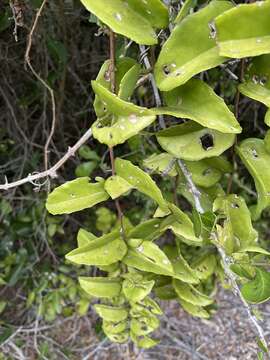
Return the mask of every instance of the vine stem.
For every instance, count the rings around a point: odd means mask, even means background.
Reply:
[[[116,90],[115,64],[116,66],[115,51],[115,35],[114,33],[110,28],[109,33],[109,41],[110,63],[110,72],[111,90],[114,94]],[[118,219],[120,223],[121,229],[121,234],[125,240],[125,234],[123,220],[123,213],[121,205],[119,200],[115,198],[115,204],[117,211],[118,215]],[[114,151],[113,147],[109,147],[109,151],[111,164],[112,173],[113,177],[116,174],[115,169],[115,162]]]
[[[162,105],[162,103],[158,88],[157,88],[154,77],[152,73],[150,73],[149,76],[155,99],[155,102],[157,107],[161,107]],[[140,49],[141,55],[143,59],[145,66],[147,70],[151,71],[151,66],[147,53],[147,51],[144,45],[139,45]],[[164,117],[163,115],[159,115],[158,117],[159,121],[159,124],[162,129],[166,128],[165,122],[164,121]]]

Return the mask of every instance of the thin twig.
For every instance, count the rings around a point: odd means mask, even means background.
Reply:
[[[154,77],[152,73],[148,75],[150,76],[149,77],[153,91],[155,99],[155,102],[157,107],[161,107],[162,105],[162,104],[158,89],[156,85]],[[151,65],[147,55],[147,52],[144,45],[140,45],[140,50],[145,66],[147,70],[151,70]],[[159,124],[162,129],[166,128],[163,115],[159,115],[158,117],[159,121]]]
[[[48,168],[48,149],[55,131],[56,123],[56,105],[54,92],[53,90],[45,80],[41,78],[34,68],[31,63],[30,54],[32,46],[33,36],[35,31],[38,24],[39,19],[45,6],[47,2],[47,0],[43,0],[42,4],[41,5],[36,14],[36,16],[28,37],[28,41],[26,50],[25,55],[25,62],[28,66],[33,74],[48,91],[50,95],[51,99],[52,107],[52,122],[50,132],[45,144],[44,149],[44,162],[45,170],[49,169]]]
[[[10,183],[8,183],[7,178],[5,184],[0,185],[0,190],[7,190],[16,187],[20,186],[26,183],[31,183],[35,186],[40,186],[40,184],[35,183],[35,181],[46,177],[55,178],[57,177],[57,170],[63,166],[70,157],[74,156],[77,151],[84,143],[91,138],[92,134],[92,130],[90,128],[75,144],[73,147],[69,147],[67,153],[53,166],[49,169],[39,173],[31,174],[24,178]]]
[[[177,162],[188,184],[191,192],[193,196],[196,210],[200,213],[204,213],[204,210],[201,204],[200,198],[201,194],[200,192],[194,183],[192,179],[192,175],[191,174],[187,168],[183,160],[179,159],[178,158]]]

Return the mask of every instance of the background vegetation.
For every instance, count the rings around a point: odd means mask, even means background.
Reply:
[[[160,335],[164,340],[157,350],[139,352],[131,346],[107,345],[98,320],[90,307],[91,299],[78,287],[77,276],[90,270],[66,263],[64,255],[75,247],[75,234],[80,226],[99,234],[111,229],[116,221],[113,202],[106,208],[102,206],[69,216],[51,217],[45,209],[45,202],[49,188],[83,174],[93,177],[106,174],[110,168],[107,148],[93,139],[61,169],[56,180],[25,185],[0,194],[0,359],[49,359],[140,358],[202,359],[219,359],[219,351],[226,355],[226,340],[222,337],[217,341],[223,349],[211,345],[211,339],[202,336],[202,332],[218,334],[227,327],[232,347],[226,359],[256,359],[253,340],[246,341],[244,350],[240,342],[247,339],[245,317],[241,312],[228,315],[231,301],[238,308],[238,301],[221,292],[219,303],[223,325],[217,323],[215,331],[210,325],[199,320],[188,319],[173,303],[167,308],[163,319],[164,325]],[[41,78],[45,80],[54,91],[56,102],[56,126],[50,146],[49,165],[53,165],[96,119],[93,109],[93,94],[89,81],[95,79],[101,65],[109,56],[108,35],[76,0],[49,1],[34,34],[31,52],[31,63]],[[40,0],[11,2],[19,7],[20,24],[15,42],[12,8],[9,1],[2,0],[0,4],[0,179],[3,184],[6,178],[13,180],[44,169],[44,148],[52,126],[52,106],[49,92],[26,67],[24,58],[29,34]],[[261,104],[244,97],[237,98],[237,87],[245,61],[238,61],[233,61],[227,65],[210,70],[202,76],[231,107],[237,106],[238,119],[245,130],[239,139],[251,136],[264,137],[266,127],[260,119],[264,117],[265,109]],[[128,143],[117,148],[117,153],[139,163],[155,149],[156,144],[144,136],[131,139]],[[122,202],[123,208],[134,224],[147,218],[154,208],[153,203],[141,194],[133,193],[130,199]],[[253,182],[241,163],[235,159],[238,172],[233,178],[232,188],[250,203],[254,201],[255,195]],[[152,106],[154,102],[149,83],[145,82],[136,91],[137,103]],[[265,211],[262,218],[256,225],[261,234],[261,244],[268,249],[269,231],[269,212]],[[165,192],[170,190],[171,181],[157,177],[157,181]],[[127,43],[119,35],[116,51],[121,52]],[[138,57],[132,45],[128,50],[129,56]],[[204,349],[197,349],[198,345],[210,342]],[[177,0],[173,9],[177,12],[179,5]],[[236,322],[232,331],[231,324],[232,318]],[[154,62],[155,55],[154,51],[150,56]],[[182,198],[183,207],[187,206]],[[192,328],[193,338],[189,334]],[[262,310],[267,314],[268,308]]]

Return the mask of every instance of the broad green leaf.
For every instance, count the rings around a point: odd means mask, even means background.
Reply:
[[[134,84],[136,75],[139,75],[140,67],[133,58],[125,57],[123,58],[117,59],[115,66],[115,91],[118,96],[124,100],[128,100],[128,98],[132,95],[134,88],[131,87],[136,84]],[[106,60],[103,64],[97,76],[96,81],[105,88],[110,91],[111,89],[111,60]],[[107,109],[105,105],[97,94],[94,101],[94,107],[96,114],[98,118],[102,118],[106,113]]]
[[[244,248],[250,245],[256,245],[258,237],[257,231],[253,228],[251,220],[251,216],[247,206],[244,199],[236,195],[231,194],[223,197],[218,197],[215,201],[213,205],[213,211],[217,212],[217,211],[226,217],[226,222],[231,228],[231,232],[234,239],[235,246],[234,247],[234,251],[238,251],[239,249]]]
[[[205,306],[209,305],[213,303],[213,299],[205,295],[199,291],[194,287],[179,280],[174,279],[173,281],[173,285],[176,292],[179,298],[184,300],[185,301],[197,306]]]
[[[216,268],[217,264],[216,257],[214,254],[209,254],[209,253],[196,259],[192,264],[193,271],[195,272],[197,278],[201,280],[205,280],[211,276],[214,272]]]
[[[239,91],[244,95],[258,101],[262,103],[268,107],[270,107],[270,89],[267,88],[263,85],[261,85],[252,81],[248,81],[244,83],[239,85]]]
[[[175,126],[169,128],[161,131],[156,134],[159,143],[163,149],[175,157],[186,160],[195,161],[207,158],[221,155],[226,150],[232,146],[234,142],[235,136],[234,134],[224,134],[212,129],[205,128],[189,120],[188,122]]]
[[[136,319],[137,318],[132,318],[130,322],[130,330],[134,335],[139,336],[144,336],[149,334],[158,328],[160,323],[158,319],[154,316],[153,315],[150,317],[143,317]]]
[[[127,327],[127,321],[122,321],[117,323],[109,321],[104,320],[102,324],[102,328],[105,334],[110,334],[112,335],[119,334],[125,331]]]
[[[204,160],[196,161],[187,161],[185,162],[186,166],[190,173],[191,173],[193,182],[197,185],[203,187],[211,187],[215,184],[221,179],[222,175],[221,171],[211,166],[209,162],[206,160],[212,160],[210,159],[202,159]],[[183,174],[182,177],[184,177]]]
[[[160,307],[157,302],[152,299],[152,298],[148,296],[149,297],[144,298],[140,303],[141,304],[147,308],[152,314],[158,315],[162,315],[163,313]]]
[[[67,182],[53,190],[53,192],[49,195],[46,203],[46,207],[49,212],[54,215],[59,214],[68,214],[88,208],[93,206],[108,199],[109,197],[105,191],[103,182],[93,183],[89,183],[89,177],[83,177]]]
[[[132,103],[123,100],[115,94],[110,91],[105,87],[97,81],[91,81],[92,87],[95,93],[101,100],[106,108],[108,112],[114,115],[118,115],[123,117],[127,117],[131,115],[141,116],[148,116],[155,115],[153,110],[143,107],[138,106]],[[134,125],[136,124],[135,117],[132,123]]]
[[[94,307],[99,316],[106,321],[112,322],[116,322],[117,323],[127,319],[128,315],[128,312],[126,308],[122,307],[115,307],[107,305],[99,304],[95,304]]]
[[[131,248],[128,250],[127,255],[123,258],[122,262],[128,266],[133,267],[141,271],[150,272],[163,275],[173,276],[173,268],[171,263],[167,257],[161,249],[155,244],[149,241],[143,241],[139,247],[135,249]]]
[[[144,299],[151,291],[156,281],[152,280],[145,280],[141,275],[133,273],[129,273],[131,274],[124,275],[125,279],[123,282],[123,292],[125,296],[128,301],[137,302],[138,302]]]
[[[140,66],[139,64],[135,64],[132,68],[128,70],[126,74],[123,77],[120,83],[119,88],[118,96],[122,99],[128,101],[132,95],[136,86],[137,81],[139,77],[140,71]]]
[[[223,133],[241,133],[241,128],[234,115],[229,109],[222,98],[217,95],[212,89],[211,87],[199,79],[190,79],[187,83],[168,92],[163,93],[167,107],[153,109],[158,114],[164,114],[173,116],[179,118],[186,118],[194,121],[205,127],[217,130]]]
[[[100,160],[100,158],[96,152],[92,150],[91,149],[90,147],[86,145],[82,145],[79,150],[78,152],[80,157],[86,160],[91,160],[97,162],[101,161]]]
[[[99,118],[92,126],[93,135],[99,142],[104,143],[110,147],[123,143],[131,137],[139,133],[143,129],[151,124],[156,118],[154,112],[146,108],[143,108],[128,102],[121,99],[97,82],[92,80],[92,86],[98,98],[102,101],[104,108],[104,116]]]
[[[211,316],[209,314],[203,307],[191,304],[192,303],[182,300],[184,299],[179,299],[179,301],[184,310],[189,313],[193,316],[198,317],[205,319],[207,319]]]
[[[106,333],[107,336],[110,341],[115,342],[120,344],[122,343],[126,343],[128,341],[129,337],[129,333],[128,331],[124,331],[124,332],[117,334]],[[106,331],[103,328],[104,332]]]
[[[133,188],[126,180],[119,176],[115,175],[113,176],[112,176],[105,181],[104,189],[105,189],[112,199],[115,199],[123,194],[124,194]]]
[[[210,36],[211,29],[210,25],[215,17],[234,6],[230,2],[224,1],[212,1],[210,4],[194,14],[189,15],[182,21],[176,25],[169,38],[163,46],[155,67],[155,76],[159,90],[167,91],[185,83],[196,74],[206,70],[217,66],[227,59],[219,55],[217,46],[213,36]]]
[[[180,22],[189,14],[192,9],[194,9],[197,4],[197,0],[185,0],[177,16],[174,21],[176,24]]]
[[[130,239],[134,238],[135,239],[140,239],[152,241],[160,236],[162,232],[160,229],[161,220],[159,219],[151,219],[137,225],[127,233],[127,237]]]
[[[258,195],[258,200],[257,205],[252,208],[252,219],[257,220],[260,216],[262,211],[270,205],[270,169],[269,165],[270,161],[270,155],[267,151],[264,144],[264,140],[253,138],[243,140],[237,148],[237,152],[250,173],[253,177]]]
[[[147,336],[141,337],[136,337],[136,335],[131,332],[130,335],[132,340],[139,348],[143,348],[147,349],[151,348],[155,346],[159,343],[159,340],[153,339]]]
[[[117,230],[89,242],[89,244],[78,248],[69,252],[65,257],[70,261],[78,264],[102,266],[105,265],[110,265],[122,259],[125,255],[127,251],[127,247],[124,241],[120,238],[120,234],[118,230]]]
[[[202,238],[197,237],[195,234],[194,226],[188,215],[181,210],[173,204],[169,204],[169,207],[173,214],[164,219],[160,227],[163,232],[166,229],[170,229],[176,236],[183,237],[183,241],[187,242],[187,244],[195,246],[202,246]]]
[[[170,300],[175,299],[178,297],[173,287],[171,281],[170,283],[160,286],[154,289],[155,293],[155,294],[159,299],[164,300]]]
[[[78,247],[82,247],[88,245],[92,240],[96,240],[98,238],[95,235],[83,229],[80,229],[78,233],[77,238]]]
[[[148,196],[154,200],[158,203],[160,207],[166,211],[168,209],[166,201],[164,199],[160,190],[150,176],[142,170],[137,166],[133,165],[130,161],[117,158],[115,161],[115,166],[116,174],[121,177],[129,183],[134,188]]]
[[[256,274],[255,279],[243,285],[241,289],[241,292],[246,301],[257,304],[257,303],[261,303],[267,301],[270,297],[270,273],[262,269],[257,268],[256,270]]]
[[[170,167],[174,158],[173,156],[167,153],[155,154],[155,153],[143,160],[143,165],[147,168],[151,170],[159,173],[162,174],[165,170],[170,169],[168,173],[168,175],[173,177],[177,175],[177,172],[175,168],[175,163]]]
[[[168,20],[168,13],[166,7],[158,0],[148,0],[146,3],[138,0],[107,0],[105,5],[103,2],[92,0],[81,0],[82,4],[92,13],[97,16],[100,20],[110,27],[115,32],[125,36],[140,44],[152,45],[157,43],[157,37],[155,33],[154,28],[166,27]]]
[[[260,247],[255,245],[250,245],[252,246],[248,246],[243,248],[238,251],[241,252],[251,252],[258,253],[269,256],[270,254],[270,252]]]
[[[190,267],[188,263],[183,257],[176,247],[171,245],[165,245],[163,250],[171,262],[175,273],[174,278],[181,280],[186,283],[197,284],[199,283],[199,279],[194,270]]]
[[[77,166],[75,170],[75,175],[78,177],[89,177],[95,169],[97,167],[97,163],[94,161],[87,161],[89,162],[84,162]]]
[[[258,1],[251,4],[241,4],[227,11],[216,18],[215,22],[217,33],[217,42],[220,56],[223,56],[235,58],[240,58],[265,54],[270,52],[270,25],[269,21],[270,3],[269,1]]]
[[[89,295],[100,298],[100,297],[105,298],[110,298],[115,297],[119,295],[122,287],[121,279],[117,278],[94,277],[79,277],[79,281],[80,285],[84,291],[86,291]]]

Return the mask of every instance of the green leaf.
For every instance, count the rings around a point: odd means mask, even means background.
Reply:
[[[151,198],[156,201],[163,210],[169,210],[166,202],[164,199],[160,190],[157,186],[155,182],[151,178],[151,177],[137,166],[133,165],[130,161],[117,158],[115,161],[115,166],[116,174],[121,177],[125,180],[133,187]]]
[[[179,280],[174,279],[173,281],[173,285],[176,292],[179,298],[184,300],[185,301],[197,306],[205,306],[210,305],[213,301],[214,300],[199,291],[194,287]]]
[[[93,206],[108,199],[109,197],[105,191],[103,182],[93,183],[89,183],[89,177],[83,177],[67,182],[53,190],[53,192],[49,195],[46,203],[46,207],[49,212],[54,215],[59,214],[68,214],[88,208]]]
[[[190,79],[187,83],[168,92],[163,93],[167,107],[153,109],[158,114],[164,114],[173,116],[179,118],[186,118],[194,121],[206,127],[217,130],[223,133],[241,133],[241,128],[234,115],[229,109],[222,98],[215,94],[211,87],[199,79]]]
[[[147,168],[158,173],[162,174],[169,166],[173,160],[174,158],[173,156],[167,153],[155,154],[155,153],[143,160],[143,165]],[[173,177],[177,175],[177,172],[175,168],[175,163],[171,168],[171,169],[168,173],[168,175]]]
[[[148,116],[155,115],[153,110],[138,106],[130,102],[125,101],[120,98],[110,91],[105,87],[97,81],[92,80],[91,84],[93,89],[95,93],[101,100],[106,108],[106,110],[114,115],[118,115],[123,117],[127,117],[131,115],[141,116]],[[133,125],[137,123],[134,120]]]
[[[153,339],[147,336],[141,337],[136,337],[136,335],[131,332],[130,336],[131,336],[132,341],[140,348],[148,349],[153,347],[157,345],[159,342],[159,340]]]
[[[90,162],[85,162],[77,166],[75,170],[75,175],[78,177],[89,177],[95,169],[97,167],[97,163],[94,161],[88,161]]]
[[[152,332],[158,328],[160,323],[158,319],[154,316],[153,315],[148,317],[143,317],[136,319],[137,318],[132,318],[130,322],[130,330],[134,335],[139,336],[143,336],[147,335]]]
[[[99,162],[100,160],[100,158],[96,152],[92,150],[91,149],[90,147],[86,145],[82,145],[79,150],[78,152],[80,157],[86,160],[92,160],[96,162]]]
[[[152,241],[159,237],[160,236],[162,232],[160,229],[161,220],[159,219],[151,219],[146,221],[139,224],[128,232],[127,237],[130,239],[142,239]]]
[[[179,299],[179,301],[184,310],[192,315],[192,316],[199,317],[204,319],[208,319],[210,317],[208,312],[200,306],[194,305],[189,302],[182,300],[184,299]]]
[[[244,248],[250,245],[256,245],[258,237],[257,231],[253,228],[251,220],[251,216],[247,206],[244,199],[236,195],[231,194],[223,197],[218,197],[215,201],[213,205],[213,211],[217,211],[226,217],[226,222],[231,229],[231,233],[234,238],[234,251],[238,251],[239,249]]]
[[[194,270],[190,267],[188,263],[183,257],[176,247],[171,245],[165,245],[163,250],[171,262],[175,273],[174,278],[181,280],[186,283],[194,284],[198,284],[199,283],[199,279]]]
[[[122,307],[116,307],[100,304],[95,304],[94,307],[99,316],[106,321],[112,322],[116,322],[117,323],[127,319],[128,315],[128,312],[126,308]]]
[[[251,209],[252,219],[257,220],[260,216],[264,209],[270,206],[270,170],[269,166],[270,160],[270,155],[265,148],[264,141],[260,139],[252,138],[243,140],[237,148],[237,152],[246,167],[252,176],[253,177],[258,195],[258,201],[256,206]]]
[[[86,291],[89,295],[100,298],[100,297],[105,298],[110,298],[115,297],[119,295],[122,287],[121,279],[117,278],[92,277],[79,277],[79,281],[80,285],[84,291]]]
[[[93,234],[83,229],[80,229],[78,233],[77,238],[78,247],[82,247],[87,245],[92,241],[97,239],[97,237]]]
[[[270,9],[270,1],[258,1],[251,4],[241,4],[227,11],[216,18],[215,21],[217,33],[217,42],[220,55],[235,58],[240,58],[268,53],[270,52],[270,25],[268,16]]]
[[[103,22],[115,32],[125,36],[140,44],[151,45],[157,43],[157,38],[153,27],[166,27],[168,20],[168,13],[166,7],[158,0],[149,0],[145,3],[138,0],[106,0],[106,6],[101,2],[93,0],[81,0],[82,3],[86,8],[88,10],[94,14]]]
[[[202,187],[211,187],[215,184],[220,180],[222,176],[222,172],[215,168],[211,166],[211,162],[207,161],[212,159],[202,159],[204,160],[196,161],[186,161],[185,163],[187,168],[191,174],[192,175],[192,179],[194,183],[195,184]],[[181,176],[184,178],[184,175]]]
[[[260,102],[264,104],[268,107],[270,107],[270,89],[269,89],[264,86],[259,84],[252,81],[247,81],[246,83],[240,84],[238,88],[240,92],[244,95]]]
[[[160,227],[162,231],[169,229],[177,236],[182,238],[181,239],[189,245],[198,246],[202,246],[202,238],[196,236],[194,226],[188,215],[181,210],[173,204],[169,204],[169,207],[173,214],[164,219]]]
[[[270,297],[270,273],[258,268],[256,270],[256,274],[255,279],[243,285],[241,289],[241,292],[246,301],[250,303],[255,303],[253,304],[261,303],[267,301]]]
[[[190,13],[192,9],[194,9],[197,4],[197,0],[185,0],[182,6],[181,7],[179,12],[177,16],[174,21],[176,24],[180,22]]]
[[[243,248],[238,251],[241,252],[253,252],[258,253],[269,256],[270,254],[270,252],[260,247],[255,245],[250,245],[252,246],[248,246]]]
[[[92,86],[96,94],[102,102],[104,107],[104,116],[100,118],[92,125],[93,135],[99,142],[107,144],[110,147],[123,143],[131,137],[139,133],[143,129],[151,124],[156,118],[154,112],[146,108],[141,107],[125,101],[116,96],[96,81],[92,81]]]
[[[113,176],[112,176],[105,181],[105,185],[104,187],[105,189],[112,199],[115,199],[123,194],[124,194],[133,188],[133,186],[120,176],[115,175]]]
[[[196,273],[196,277],[201,280],[205,280],[209,278],[214,272],[216,268],[217,264],[216,257],[214,254],[209,254],[209,253],[197,258],[192,264],[193,271]]]
[[[135,249],[131,248],[128,250],[127,255],[123,258],[122,262],[128,266],[133,267],[139,270],[163,275],[173,276],[173,268],[171,263],[167,257],[161,249],[155,244],[149,241],[143,241],[139,247]]]
[[[129,337],[129,332],[125,331],[124,332],[117,334],[115,334],[105,333],[109,339],[110,341],[118,343],[126,343],[128,341]]]
[[[137,302],[138,302],[144,299],[151,291],[155,283],[155,281],[151,280],[149,281],[144,279],[141,275],[135,273],[132,273],[125,275],[125,279],[123,282],[123,292],[125,296],[128,301]]]
[[[128,101],[132,95],[136,86],[136,84],[139,78],[140,70],[140,66],[139,64],[135,64],[132,68],[129,69],[123,77],[120,83],[118,95],[122,100]]]
[[[104,332],[106,335],[109,334],[113,335],[122,333],[126,330],[127,326],[127,322],[126,321],[122,321],[117,323],[109,321],[104,320],[102,326],[102,328]]]
[[[212,1],[210,4],[194,14],[189,15],[175,27],[170,36],[163,46],[155,67],[155,76],[159,90],[167,91],[185,83],[196,74],[211,68],[215,67],[225,61],[226,59],[220,56],[214,38],[210,36],[210,25],[216,16],[231,8],[232,4],[226,1]]]
[[[124,241],[120,238],[120,234],[118,230],[105,235],[101,237],[90,241],[88,245],[83,246],[69,252],[65,257],[70,261],[78,264],[102,266],[105,265],[110,265],[122,259],[125,255],[127,251],[127,247]]]
[[[163,130],[157,133],[157,140],[163,149],[175,157],[186,160],[194,161],[216,156],[218,156],[233,145],[235,137],[235,134],[225,134],[212,129],[204,128],[192,121],[188,121],[188,122]]]

